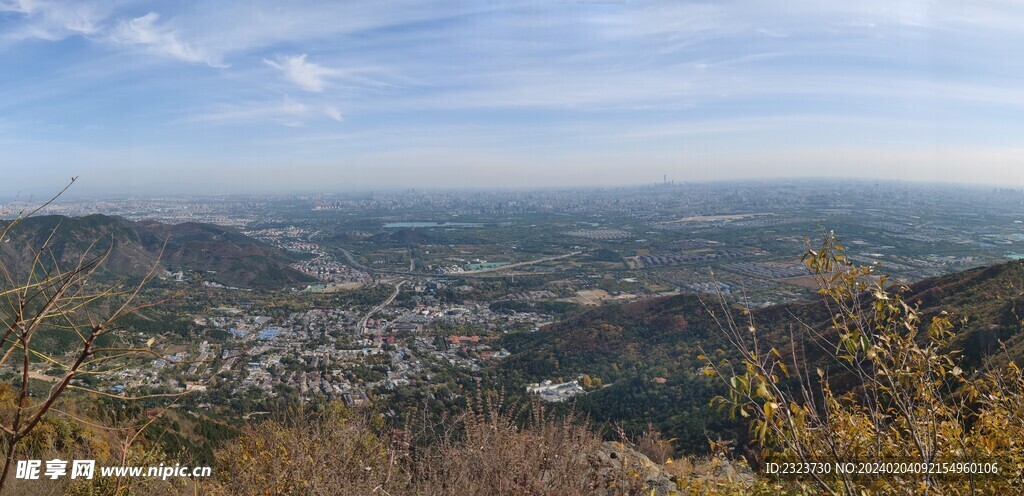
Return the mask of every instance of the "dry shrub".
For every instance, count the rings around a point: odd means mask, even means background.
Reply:
[[[755,476],[743,458],[733,460],[727,456],[732,450],[726,442],[711,442],[712,455],[699,457],[691,456],[673,458],[672,439],[664,439],[653,424],[648,424],[647,429],[635,438],[632,442],[633,447],[652,461],[662,466],[667,474],[675,480],[676,488],[684,494],[731,495],[750,494],[757,491],[761,485],[755,484]],[[620,429],[620,436],[626,435]]]
[[[285,495],[395,494],[396,490],[404,486],[403,473],[396,462],[397,453],[375,435],[364,417],[353,414],[340,405],[333,405],[316,415],[301,415],[289,425],[271,421],[264,422],[250,429],[239,438],[217,453],[217,463],[213,470],[217,478],[212,491],[216,494],[245,495],[268,494]]]
[[[673,452],[672,444],[673,440],[667,440],[663,438],[661,434],[653,424],[649,423],[646,430],[636,437],[633,443],[638,451],[639,451],[656,463],[662,464],[669,460]]]
[[[682,494],[691,495],[739,495],[762,494],[778,494],[777,488],[769,486],[763,479],[757,479],[746,464],[721,457],[707,457],[705,458],[684,458],[677,460],[669,460],[665,465],[666,470],[676,478],[678,488]]]
[[[348,495],[353,494],[422,495],[524,495],[667,494],[663,491],[650,491],[649,482],[656,474],[662,483],[675,487],[668,474],[622,443],[606,443],[573,415],[561,418],[550,417],[538,403],[528,410],[504,408],[494,396],[479,402],[479,407],[439,426],[423,425],[384,437],[373,434],[382,430],[363,417],[335,405],[320,414],[302,417],[288,425],[273,421],[258,424],[217,453],[216,482],[206,488],[214,494]],[[429,434],[410,447],[408,431]]]
[[[722,326],[742,361],[738,371],[727,362],[707,361],[708,373],[725,379],[729,395],[717,400],[735,416],[747,419],[763,456],[770,462],[822,463],[893,462],[932,464],[972,462],[998,464],[1000,474],[956,475],[924,471],[902,474],[809,473],[799,481],[786,480],[784,486],[822,494],[1015,494],[1021,488],[1024,453],[1024,377],[1009,355],[1005,369],[972,372],[961,369],[959,352],[953,346],[956,324],[945,311],[927,320],[916,305],[903,300],[904,287],[891,291],[885,277],[876,276],[872,267],[852,265],[834,234],[828,232],[821,247],[808,250],[804,260],[817,279],[821,295],[831,315],[831,328],[825,331],[801,324],[804,335],[793,335],[788,353],[767,345],[753,321],[738,323],[723,303]],[[802,341],[824,355],[821,364],[810,365],[797,344]]]
[[[489,398],[479,408],[464,414],[440,440],[415,462],[416,476],[414,493],[459,495],[472,494],[516,495],[590,495],[600,491],[601,483],[595,475],[588,455],[598,452],[602,443],[599,437],[571,416],[565,419],[548,418],[542,408],[535,404],[526,427],[518,427],[514,411],[502,410],[501,402]]]

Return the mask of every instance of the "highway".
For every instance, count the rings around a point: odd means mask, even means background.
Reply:
[[[361,334],[365,334],[366,324],[370,317],[384,308],[391,304],[398,295],[401,289],[401,287],[406,281],[401,279],[396,285],[392,294],[383,302],[372,309],[361,319],[357,328]]]

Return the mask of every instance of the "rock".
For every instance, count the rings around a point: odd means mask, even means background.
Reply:
[[[626,494],[666,496],[692,494],[695,490],[702,493],[709,488],[716,488],[730,494],[742,494],[751,488],[755,481],[754,473],[746,464],[717,457],[702,459],[683,459],[663,465],[655,462],[631,446],[620,442],[605,442],[594,452],[579,455],[587,457],[597,486],[605,489],[603,493],[609,496]]]
[[[675,478],[662,466],[650,460],[647,456],[620,442],[604,442],[598,451],[590,455],[590,463],[593,468],[595,477],[602,482],[603,487],[607,487],[607,495],[639,493],[647,495],[666,496],[680,494],[676,487]]]

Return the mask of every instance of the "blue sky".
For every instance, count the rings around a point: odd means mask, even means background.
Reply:
[[[180,2],[0,0],[0,165],[8,188],[49,190],[78,174],[82,191],[181,192],[324,191],[373,188],[610,185],[656,182],[665,174],[678,181],[809,176],[828,176],[1024,185],[1024,5],[1016,1],[776,1],[664,2],[578,0],[439,2],[411,1]]]

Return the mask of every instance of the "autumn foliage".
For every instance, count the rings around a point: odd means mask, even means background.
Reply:
[[[778,480],[777,488],[817,494],[1014,494],[1022,482],[1021,471],[1024,466],[1024,375],[1009,355],[1005,367],[968,371],[960,367],[960,353],[953,344],[959,321],[944,312],[925,318],[917,305],[902,299],[905,289],[876,274],[873,267],[852,265],[837,237],[828,232],[821,246],[807,251],[803,262],[817,277],[819,292],[831,314],[830,328],[822,329],[797,322],[787,340],[766,340],[752,320],[745,320],[724,303],[717,316],[740,360],[707,361],[707,373],[723,378],[729,392],[716,401],[734,417],[747,419],[761,462],[806,463],[891,462],[930,464],[973,462],[998,464],[999,474],[941,474],[937,473],[881,474],[813,473]]]

